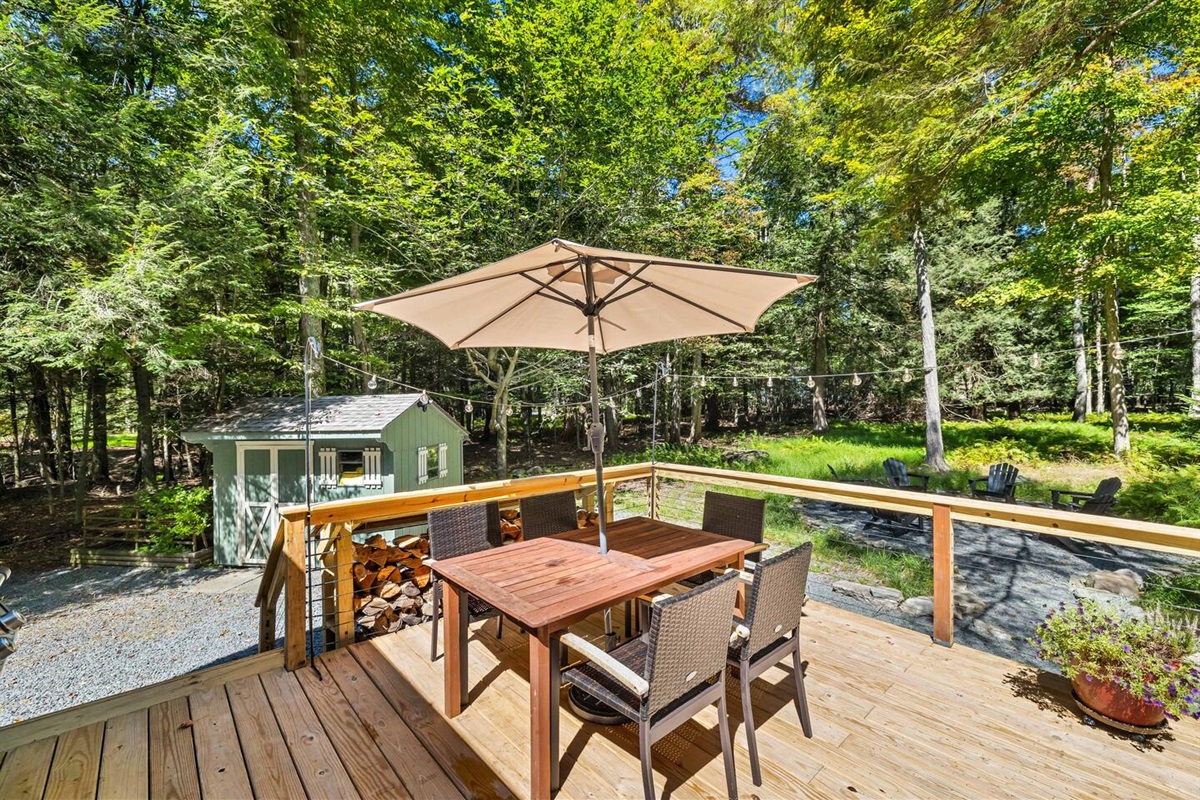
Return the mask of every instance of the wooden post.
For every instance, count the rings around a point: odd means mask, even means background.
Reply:
[[[614,519],[614,497],[616,483],[605,483],[604,506],[603,512],[607,522],[612,522]]]
[[[444,667],[445,712],[447,717],[452,718],[460,714],[468,699],[466,651],[467,639],[467,621],[466,594],[462,589],[447,581],[443,581],[441,585],[443,607],[444,639],[443,661]]]
[[[336,589],[336,608],[335,613],[336,647],[344,647],[354,642],[354,619],[352,570],[354,558],[351,523],[339,525],[334,546]]]
[[[303,519],[288,521],[284,530],[284,565],[286,572],[284,593],[285,599],[285,668],[292,672],[308,664],[307,647],[305,565],[306,526]]]
[[[933,534],[934,628],[933,637],[935,641],[948,647],[953,645],[954,633],[954,613],[953,580],[954,563],[953,548],[953,531],[949,506],[934,504],[932,522]]]
[[[652,519],[658,519],[659,484],[656,469],[651,466],[651,472],[648,481],[648,495],[649,517]]]

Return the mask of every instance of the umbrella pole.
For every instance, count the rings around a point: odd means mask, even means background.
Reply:
[[[603,474],[604,427],[600,421],[600,412],[597,359],[594,334],[595,318],[589,314],[587,318],[589,339],[589,368],[592,424],[589,428],[589,442],[595,458],[597,510],[599,515],[598,519],[600,552],[605,555],[608,551]]]

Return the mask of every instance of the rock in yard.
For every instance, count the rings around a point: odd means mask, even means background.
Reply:
[[[1128,597],[1097,589],[1080,586],[1073,586],[1072,591],[1077,598],[1091,600],[1104,607],[1108,611],[1125,618],[1138,619],[1144,618],[1146,612],[1141,608],[1131,603]]]
[[[754,449],[747,449],[728,452],[724,455],[724,459],[727,463],[748,464],[752,464],[767,460],[769,456],[768,452],[764,450]]]
[[[882,607],[896,608],[903,598],[903,594],[898,590],[887,587],[877,586],[871,586],[851,581],[843,580],[832,583],[832,587],[834,591],[841,593],[863,602]]]
[[[1139,596],[1141,585],[1141,579],[1132,570],[1124,569],[1119,571],[1099,571],[1092,573],[1084,578],[1084,585],[1099,591],[1117,595],[1131,599],[1135,599]]]
[[[898,608],[901,612],[911,616],[933,616],[933,598],[929,596],[914,596],[906,599],[899,604]]]
[[[978,614],[986,610],[988,606],[986,602],[973,591],[963,588],[955,588],[954,593],[954,606],[956,619]]]

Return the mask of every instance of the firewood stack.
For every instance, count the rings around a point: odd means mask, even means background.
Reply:
[[[361,640],[373,635],[391,632],[429,620],[432,610],[432,598],[426,597],[432,578],[430,567],[423,563],[429,552],[429,539],[420,536],[398,537],[389,545],[382,535],[376,534],[362,543],[354,543],[355,560],[352,568],[356,639]],[[521,541],[523,537],[519,512],[515,509],[501,510],[501,534],[503,543]],[[580,510],[577,515],[580,528],[596,524],[598,515]]]
[[[382,535],[376,534],[363,543],[354,545],[355,559],[352,569],[356,636],[360,639],[375,634],[397,631],[406,626],[419,624],[428,619],[432,604],[427,605],[425,594],[431,581],[431,569],[422,562],[428,554],[428,539],[417,536],[397,538],[389,545]]]

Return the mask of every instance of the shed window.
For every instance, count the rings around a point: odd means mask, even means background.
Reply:
[[[369,488],[381,488],[383,484],[382,477],[382,452],[380,448],[372,448],[340,450],[332,448],[323,448],[319,450],[320,485],[327,488],[341,486],[361,486]]]
[[[338,485],[360,485],[364,476],[364,458],[362,450],[338,450]]]
[[[432,478],[445,477],[448,473],[448,452],[446,443],[442,443],[435,446],[422,446],[417,449],[417,484],[423,484]]]

